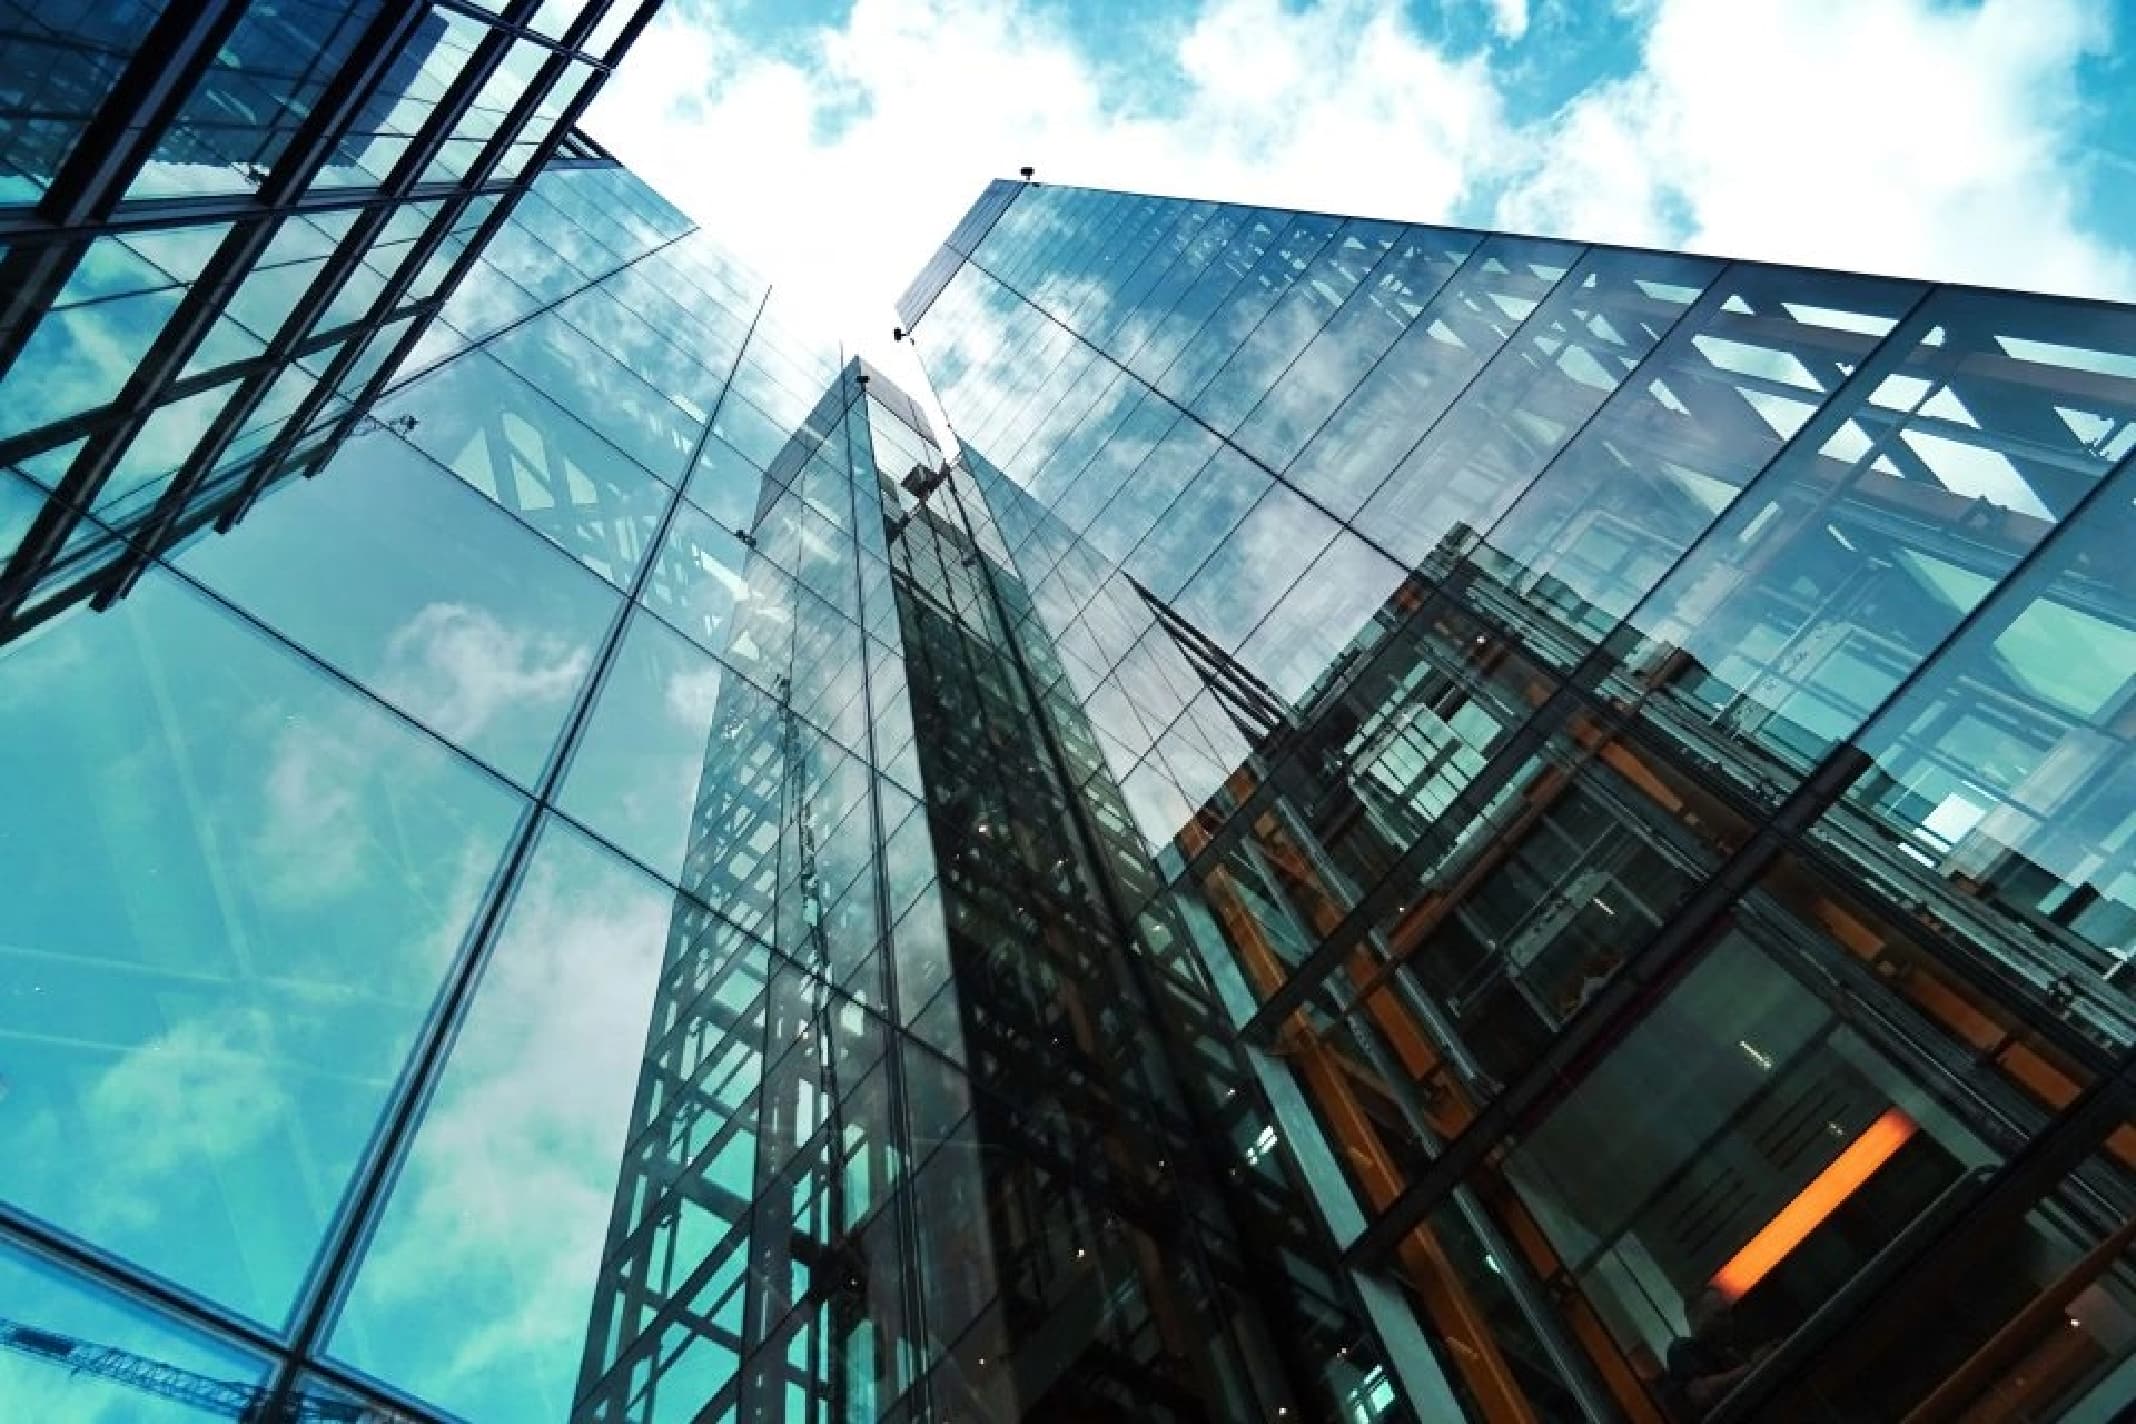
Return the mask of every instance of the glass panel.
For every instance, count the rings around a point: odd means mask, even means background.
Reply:
[[[1718,265],[1696,259],[1608,251],[1591,255],[1564,280],[1396,469],[1359,516],[1359,523],[1395,556],[1414,566],[1435,555],[1435,567],[1449,566],[1451,549],[1495,520],[1655,346],[1698,296]]]
[[[14,363],[0,379],[0,437],[14,435],[105,404],[118,395],[177,306],[183,293],[163,272],[141,260],[116,238],[101,238],[91,244],[73,275],[32,331]]]
[[[575,328],[618,359],[645,382],[662,391],[699,422],[704,418],[705,406],[719,390],[721,376],[700,363],[695,354],[678,347],[598,286],[562,302],[555,311]]]
[[[686,864],[727,848],[711,838],[732,816],[733,834],[743,840],[776,823],[783,742],[776,703],[651,615],[634,615],[572,758],[559,805],[663,875],[680,881]],[[737,908],[732,917],[748,925],[759,916]],[[769,769],[750,760],[759,751],[771,757]]]
[[[1817,836],[1900,903],[1923,907],[1971,948],[2025,984],[2093,1039],[2118,1047],[2136,1039],[2130,960],[2136,956],[2136,663],[2136,581],[2129,555],[2136,546],[2136,465],[2126,467],[1990,602],[1855,743],[1866,765],[1842,800],[1816,827]]]
[[[1405,612],[1394,600],[1408,586],[1405,574],[1395,565],[1344,529],[1239,649],[1238,659],[1287,703],[1302,706],[1316,684],[1365,651],[1382,634],[1382,625],[1398,622]]]
[[[1385,257],[1267,391],[1235,436],[1240,446],[1273,468],[1283,469],[1431,301],[1477,245],[1476,235],[1423,228],[1404,229]]]
[[[380,9],[380,0],[339,4],[302,0],[298,3],[248,8],[128,191],[127,198],[240,193],[262,183]]]
[[[149,515],[176,473],[194,453],[204,435],[229,402],[239,383],[234,381],[157,408],[127,446],[96,495],[93,512],[113,526],[123,528]]]
[[[1273,484],[1267,475],[1230,447],[1222,447],[1163,514],[1127,561],[1129,570],[1159,599],[1174,599],[1204,561]],[[1100,519],[1112,525],[1127,500],[1124,494]]]
[[[665,483],[680,485],[702,426],[701,417],[693,417],[558,318],[544,315],[517,327],[494,340],[487,349],[490,354],[581,419]]]
[[[1868,718],[1895,688],[2136,441],[2136,314],[2045,299],[1945,289],[1929,301],[1703,537],[1639,608],[1611,647],[1625,663],[1624,696],[1645,694],[1661,728],[1758,795],[1775,797]]]
[[[1576,246],[1527,239],[1495,237],[1483,243],[1313,437],[1287,472],[1288,480],[1341,518],[1354,514],[1398,461],[1415,445],[1548,294],[1580,254]]]
[[[767,487],[764,472],[716,435],[707,438],[685,489],[689,499],[727,529],[746,531],[754,527],[761,501],[777,497],[778,485]]]
[[[1502,617],[1527,631],[1534,650],[1566,666],[1611,629],[1876,347],[1922,291],[1907,284],[1739,265],[1728,272],[1571,444],[1520,497],[1469,555],[1492,576],[1478,591]]]
[[[20,0],[0,10],[0,73],[9,76],[7,103],[9,122],[0,129],[0,205],[33,204],[49,185],[93,113],[108,96],[137,45],[164,8],[163,0]]]
[[[712,425],[713,434],[738,451],[745,459],[761,468],[770,468],[785,447],[791,434],[791,428],[773,420],[747,401],[730,393],[720,404]]]
[[[10,848],[12,892],[0,900],[6,980],[27,990],[0,1000],[8,1051],[8,1112],[0,1118],[0,1189],[13,1204],[264,1322],[279,1322],[294,1296],[524,805],[500,783],[316,670],[169,575],[153,571],[108,613],[71,612],[6,646],[0,662],[0,837]]]
[[[1341,226],[1297,276],[1285,284],[1280,297],[1192,403],[1196,413],[1225,435],[1232,433],[1278,380],[1286,378],[1292,363],[1384,256],[1401,230],[1396,224],[1352,219]]]
[[[1337,534],[1337,525],[1283,485],[1273,485],[1215,550],[1175,601],[1176,611],[1200,632],[1226,650],[1234,650]]]
[[[349,442],[316,478],[279,484],[246,516],[240,533],[196,539],[176,558],[178,566],[364,684],[379,696],[528,786],[537,784],[551,747],[589,672],[618,600],[611,590],[504,517],[400,440],[376,429]]]
[[[645,604],[659,611],[708,651],[719,653],[727,650],[735,605],[751,596],[750,583],[744,572],[750,555],[738,539],[686,504],[678,510],[642,595]]]
[[[377,420],[425,451],[473,487],[620,588],[628,586],[673,495],[642,469],[483,352],[469,352],[391,394],[374,409]]]
[[[477,984],[476,992],[332,1334],[332,1354],[466,1418],[561,1420],[569,1417],[612,1218],[628,1204],[616,1200],[634,1107],[660,1091],[647,1060],[647,1038],[675,1025],[653,1015],[665,967],[683,983],[690,913],[672,890],[559,821],[545,823]],[[468,1308],[472,1299],[490,1302],[481,1315],[482,1348],[470,1349]]]

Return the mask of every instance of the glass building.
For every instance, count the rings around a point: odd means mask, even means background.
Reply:
[[[0,0],[0,1417],[100,1421],[1125,1421],[2098,1420],[2136,1398],[2130,955],[2136,951],[2135,312],[2095,304],[1338,217],[1006,183],[989,187],[900,306],[948,424],[834,343],[574,127],[653,7],[633,0]]]
[[[2131,955],[2136,953],[2136,310],[2085,302],[1297,212],[997,182],[976,204],[900,305],[963,454],[960,494],[992,516],[996,575],[1086,818],[1131,826],[1142,852],[1114,858],[1113,895],[1143,969],[1202,982],[1273,1128],[1229,1155],[1309,1203],[1331,1316],[1363,1321],[1374,1366],[1356,1377],[1316,1344],[1292,1385],[1313,1417],[1509,1420],[2107,1420],[2136,1400]]]

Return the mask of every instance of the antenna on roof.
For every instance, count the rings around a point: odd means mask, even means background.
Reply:
[[[1027,182],[1035,182],[1035,167],[1026,164],[1019,169],[1019,174]]]

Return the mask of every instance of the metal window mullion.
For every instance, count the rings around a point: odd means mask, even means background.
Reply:
[[[259,188],[259,200],[281,211],[305,191],[406,48],[429,9],[421,0],[387,0],[387,5],[356,40],[349,55],[342,59],[315,108],[310,112]]]
[[[105,606],[128,593],[151,562],[162,551],[195,492],[216,473],[218,459],[283,373],[292,367],[300,339],[337,296],[373,239],[389,218],[388,208],[369,209],[353,228],[286,319],[252,373],[241,380],[237,390],[216,417],[133,535],[131,546],[110,584],[99,596],[99,606]],[[279,224],[270,222],[258,225],[269,232]],[[210,317],[219,316],[223,303],[219,301]]]
[[[484,9],[470,0],[429,0],[437,9],[477,21],[500,33],[529,42],[566,57],[579,53],[573,48],[587,36],[600,17],[594,14],[590,4],[560,37],[551,37],[532,28],[531,21],[540,8],[541,0],[515,0],[499,13]],[[588,54],[583,57],[592,62],[595,68],[605,73],[613,68],[603,57]],[[640,0],[613,0],[617,4],[633,4]],[[650,9],[658,9],[662,0],[653,0]]]
[[[363,343],[351,341],[333,358],[230,504],[224,528],[242,517],[307,427],[334,396],[343,378],[361,356]],[[521,139],[527,124],[569,66],[569,56],[553,53],[505,116],[465,176],[463,191],[484,185],[511,144]],[[413,245],[370,309],[373,321],[392,311],[430,257],[445,242],[468,199],[443,205],[424,234]],[[479,93],[481,85],[470,87],[463,103],[453,107],[452,125],[440,128],[438,114],[400,165],[404,189],[428,166]],[[528,189],[539,165],[531,161],[514,181],[515,192]],[[500,68],[510,49],[504,49],[483,72],[483,83]],[[559,134],[569,131],[569,122],[559,119]]]
[[[263,210],[256,196],[248,193],[204,197],[146,198],[124,202],[109,215],[83,224],[58,225],[35,222],[13,225],[0,216],[0,247],[22,252],[105,236],[125,237],[140,232],[157,233],[259,216]],[[435,180],[415,184],[402,195],[379,188],[330,188],[296,194],[273,210],[284,215],[309,215],[340,212],[412,200],[455,196],[469,191],[463,183]],[[510,184],[483,184],[468,195],[477,196],[504,191]]]
[[[165,544],[191,496],[215,474],[217,460],[292,361],[295,348],[342,289],[419,176],[508,51],[509,39],[495,34],[484,41],[381,190],[386,201],[364,210],[269,344],[267,365],[246,380],[212,423],[164,493],[99,601],[104,605],[125,595]],[[307,185],[330,153],[339,129],[360,105],[413,31],[420,9],[382,13],[368,38],[389,51],[366,82],[350,86],[336,112],[319,114],[316,134],[274,176],[286,191]],[[302,430],[298,415],[323,405],[333,386],[322,378],[284,426],[283,434]],[[273,465],[262,461],[239,490],[240,499],[271,475]],[[357,342],[341,355],[352,360]],[[328,371],[347,369],[337,362]]]
[[[218,55],[247,8],[246,0],[190,0],[165,8],[98,109],[36,208],[41,218],[54,225],[82,224],[114,208]]]
[[[91,436],[41,510],[0,577],[0,616],[9,616],[29,594],[91,508],[129,444],[162,401],[199,344],[223,314],[278,224],[264,219],[231,230],[129,378],[116,401],[102,414],[114,417]]]
[[[219,320],[288,216],[279,214],[235,224],[130,377],[115,406],[123,415],[100,431],[76,458],[58,489],[60,500],[48,502],[0,582],[0,608],[11,612],[34,588],[38,577],[67,541],[150,416],[168,400],[170,388],[207,334]],[[365,209],[340,250],[331,257],[265,352],[268,364],[244,379],[139,528],[142,536],[125,551],[98,597],[101,607],[131,588],[224,446],[253,410],[319,312],[330,303],[391,211],[382,205]],[[336,79],[339,102],[324,106],[306,123],[288,163],[277,170],[282,184],[300,186],[323,164],[341,124],[405,42],[422,10],[405,3],[376,17],[361,42],[375,52],[370,64]]]
[[[1364,1264],[1386,1254],[1511,1133],[1581,1080],[1606,1048],[1637,1025],[1646,1002],[1699,960],[1732,915],[1735,904],[1874,761],[1850,739],[1837,743],[1760,828],[1630,955],[1622,969],[1522,1075],[1482,1109],[1466,1129],[1402,1193],[1349,1249],[1350,1264]],[[2058,524],[2012,567],[1997,590],[2014,588],[2119,481],[2111,476],[2098,481]],[[2005,602],[1990,595],[1956,623],[1886,696],[1881,707],[1895,706],[1976,624],[1987,625],[1987,611]],[[2136,470],[2136,454],[2131,454],[2112,473]]]
[[[277,1419],[276,1409],[287,1409],[299,1375],[324,1342],[326,1327],[337,1315],[399,1171],[413,1143],[420,1118],[443,1075],[448,1054],[464,1022],[483,970],[493,955],[509,907],[541,827],[553,807],[574,748],[588,723],[656,560],[649,554],[663,539],[682,501],[679,489],[673,491],[645,558],[616,610],[499,872],[490,888],[460,964],[448,975],[436,1010],[419,1037],[393,1097],[381,1112],[379,1129],[362,1168],[353,1176],[342,1212],[324,1242],[292,1317],[289,1348],[263,1417]],[[710,434],[709,418],[699,444]]]
[[[47,228],[83,228],[110,213],[162,138],[164,131],[238,22],[245,0],[193,0],[165,9],[84,128],[33,212],[33,222]],[[0,266],[0,375],[4,375],[73,271],[86,246],[44,246],[9,252]]]
[[[431,319],[443,308],[442,296],[451,292],[479,260],[483,251],[510,217],[520,196],[527,192],[599,92],[606,79],[606,70],[596,70],[559,118],[551,134],[540,143],[510,187],[504,190],[493,210],[470,237],[458,258],[439,283],[440,304],[408,324],[395,348],[379,366],[363,389],[350,398],[350,409],[342,418],[330,444],[337,444],[354,431],[394,377],[398,369],[426,333]],[[263,461],[228,505],[217,526],[226,531],[251,507],[274,474],[274,464]],[[648,4],[623,32],[618,45],[630,43],[649,19],[654,6]],[[337,359],[319,385],[332,390],[348,367]],[[679,241],[686,233],[665,242],[621,265],[629,266]],[[471,183],[480,183],[480,176],[495,167],[493,162],[479,163],[470,177]],[[403,275],[410,279],[419,269],[412,261],[403,265]],[[289,424],[298,430],[293,438],[301,438],[301,422],[294,419]],[[344,352],[342,358],[352,360],[354,352]],[[503,150],[493,141],[492,148],[500,154]],[[756,315],[761,316],[762,299]],[[492,333],[485,342],[501,333]],[[529,96],[536,92],[530,85]],[[507,131],[501,128],[499,138]]]
[[[257,1356],[263,1366],[273,1367],[283,1353],[277,1337],[251,1320],[183,1292],[154,1277],[108,1261],[100,1253],[7,1206],[0,1204],[0,1245],[47,1261],[90,1287],[157,1313],[178,1329],[203,1335],[229,1348]],[[436,1416],[428,1409],[391,1395],[351,1371],[329,1366],[317,1371],[334,1385],[368,1406],[428,1420]],[[244,1382],[242,1388],[264,1390],[266,1385]]]

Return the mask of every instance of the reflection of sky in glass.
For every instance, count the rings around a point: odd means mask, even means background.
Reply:
[[[605,587],[395,439],[373,430],[347,444],[320,476],[274,489],[245,520],[245,537],[197,540],[178,560],[180,567],[342,668],[390,703],[529,786],[537,779],[612,615],[614,597]]]
[[[16,888],[0,908],[0,937],[27,992],[8,999],[9,1083],[0,1182],[11,1200],[266,1322],[281,1318],[498,859],[519,804],[498,784],[163,575],[153,575],[109,615],[77,610],[0,653],[0,774],[12,790],[1,816]]]
[[[927,1229],[914,1260],[938,1335],[982,1319],[993,1286],[985,1232],[966,1261],[944,1241],[986,1208],[967,1085],[933,1053],[965,1061],[927,808],[872,776],[869,753],[922,791],[893,582],[872,483],[938,456],[892,423],[851,447],[820,398],[836,359],[773,325],[763,284],[691,238],[589,287],[675,230],[608,173],[551,173],[455,294],[411,371],[471,338],[486,344],[404,384],[318,478],[269,489],[232,537],[197,535],[107,614],[77,610],[0,649],[0,839],[29,886],[0,908],[0,951],[36,998],[6,1010],[0,1187],[15,1204],[271,1326],[280,1326],[470,924],[496,931],[329,1341],[337,1357],[475,1418],[560,1417],[570,1407],[661,968],[704,899],[873,1007],[898,1002],[920,1131],[859,1211],[903,1184]],[[1847,804],[1904,839],[1917,867],[2110,947],[2125,904],[2087,884],[2126,804],[2126,744],[2112,720],[2136,646],[2091,600],[2119,598],[2110,560],[2054,543],[2021,591],[1996,588],[2129,450],[2127,330],[1952,292],[1880,352],[1913,288],[1341,218],[1107,199],[1150,216],[1130,263],[1048,190],[1031,190],[983,247],[992,278],[962,271],[928,314],[930,362],[965,440],[976,553],[942,548],[927,587],[999,653],[998,595],[1091,805],[1163,848],[1242,767],[1257,779],[1346,674],[1407,636],[1429,647],[1409,676],[1386,666],[1388,714],[1335,740],[1372,814],[1445,818],[1553,682],[1506,646],[1534,619],[1536,661],[1564,670],[1613,630],[1659,736],[1760,747],[1801,767],[1859,729],[1960,619],[1991,609],[1865,736],[1880,771]],[[155,235],[94,246],[69,293],[0,400],[32,426],[110,398],[207,253]],[[256,352],[329,250],[326,219],[291,224],[189,368],[205,372]],[[97,499],[111,522],[148,510],[229,391],[225,383],[153,413]],[[23,1308],[236,1379],[252,1370],[0,1265]],[[801,1123],[827,1113],[813,1049],[784,1038],[767,1052]],[[795,1282],[750,1279],[738,1254],[705,1299],[730,1324],[747,1289],[778,1309]],[[243,442],[262,446],[334,352],[277,380]],[[700,1172],[740,1200],[755,1187],[755,1139],[740,1133]],[[356,315],[416,229],[377,247],[330,319]],[[883,1050],[840,1041],[859,1061],[852,1119],[885,1108]],[[191,154],[149,174],[191,192],[230,183],[230,165]],[[388,160],[427,97],[382,110],[362,161]],[[878,1308],[902,1260],[882,1215],[865,1235]],[[5,476],[0,549],[27,529],[39,492]],[[493,883],[512,830],[548,818],[510,884]],[[709,1392],[738,1361],[698,1348],[679,1376]],[[509,100],[541,48],[519,42],[485,102]],[[101,1386],[71,1386],[46,1412],[92,1418]],[[481,768],[535,791],[560,751],[550,811]],[[700,1221],[679,1250],[701,1264],[715,1234]],[[820,994],[787,964],[772,993]],[[2020,886],[2004,850],[2058,884]],[[837,1002],[855,1043],[880,1026]],[[56,481],[71,450],[23,462]]]
[[[473,1419],[562,1419],[568,1414],[641,1062],[644,1035],[677,898],[672,891],[559,822],[542,831],[378,1230],[372,1240],[330,1348],[336,1356]]]

